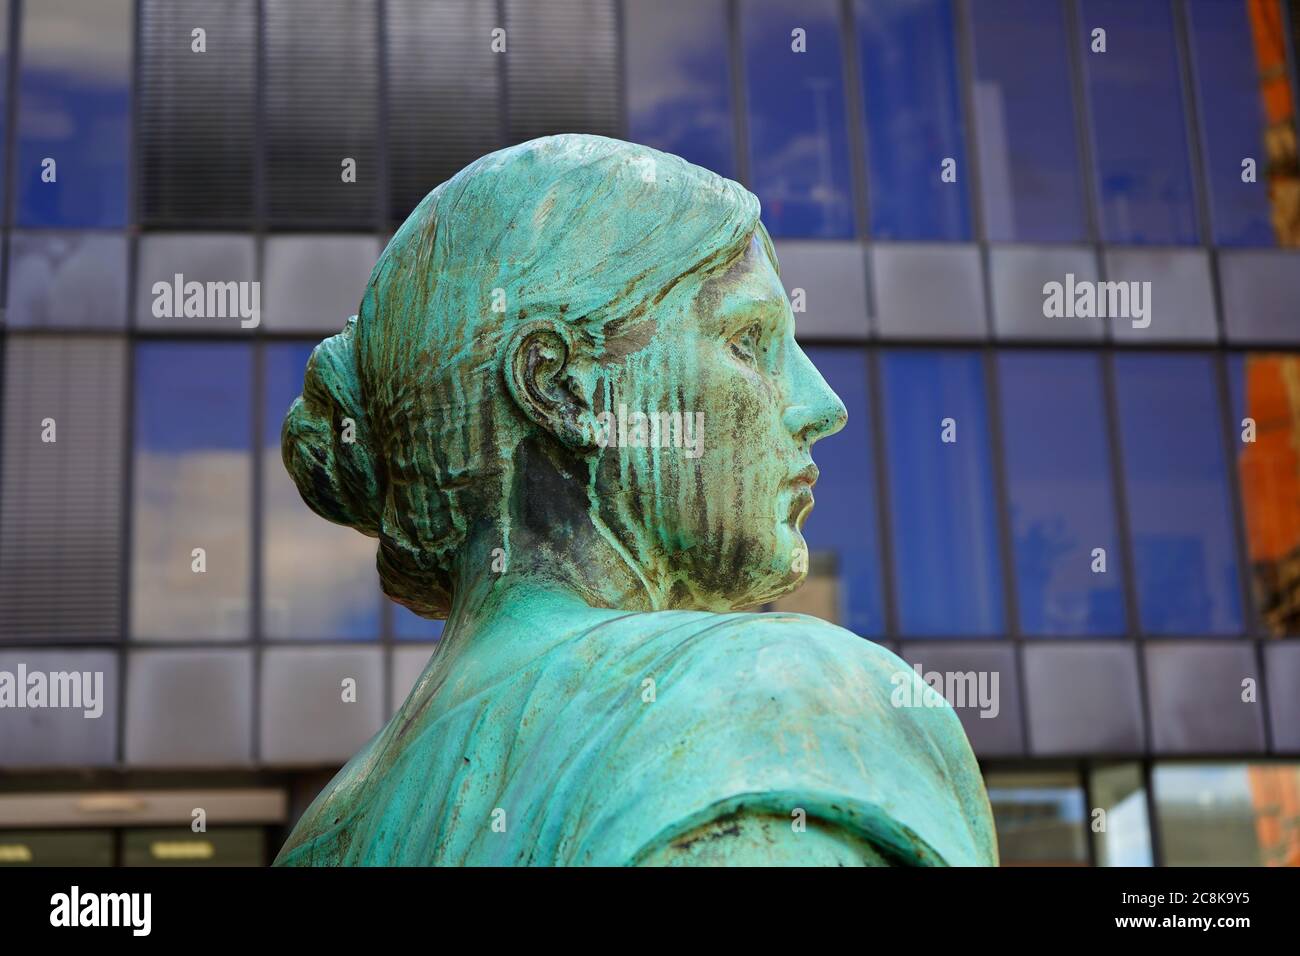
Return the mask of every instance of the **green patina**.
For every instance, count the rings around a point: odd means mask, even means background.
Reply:
[[[990,809],[969,743],[949,706],[896,707],[896,687],[922,679],[889,651],[811,616],[746,612],[796,588],[807,574],[802,526],[811,506],[812,444],[843,426],[846,410],[793,339],[793,317],[754,196],[737,184],[656,150],[595,136],[563,134],[486,155],[428,195],[394,237],[375,267],[357,316],[316,350],[282,432],[284,463],[316,513],[378,538],[378,569],[386,594],[421,615],[448,618],[443,639],[399,712],[340,772],[305,813],[276,861],[279,865],[668,864],[846,863],[995,865]],[[702,423],[697,456],[660,428],[657,441],[639,415],[673,415]]]

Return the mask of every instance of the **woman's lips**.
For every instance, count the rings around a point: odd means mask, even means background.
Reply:
[[[810,485],[802,482],[795,485],[791,499],[788,521],[800,528],[803,522],[814,505],[814,499]]]
[[[790,480],[791,498],[787,521],[799,528],[813,507],[814,503],[812,488],[819,476],[819,471],[815,464],[809,463]]]

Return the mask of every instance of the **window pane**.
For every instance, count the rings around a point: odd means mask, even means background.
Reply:
[[[899,625],[905,635],[932,636],[991,635],[1003,629],[1003,605],[995,495],[992,475],[985,381],[980,353],[903,351],[882,355],[886,434]]]
[[[1300,221],[1293,190],[1275,192],[1279,206],[1274,210],[1269,202],[1273,184],[1285,188],[1285,178],[1295,177],[1296,145],[1292,99],[1286,73],[1285,23],[1278,0],[1194,0],[1187,8],[1205,159],[1205,170],[1216,242],[1223,245],[1300,246]],[[1244,158],[1255,160],[1256,182],[1242,182]]]
[[[379,632],[379,586],[375,566],[376,540],[321,518],[307,507],[281,461],[279,432],[288,408],[302,391],[304,370],[313,348],[313,343],[272,344],[265,347],[265,399],[263,423],[264,565],[263,634],[270,639],[375,639]]]
[[[975,50],[973,99],[978,133],[980,175],[987,238],[996,241],[1064,241],[1084,239],[1085,232],[1075,113],[1070,83],[1065,21],[1061,4],[1055,0],[979,0],[971,6]]]
[[[1294,438],[1300,428],[1300,357],[1286,354],[1253,354],[1228,356],[1233,405],[1232,431],[1243,506],[1247,552],[1255,603],[1266,631],[1276,636],[1300,634],[1300,457]],[[1242,424],[1249,417],[1251,425]]]
[[[849,421],[842,431],[815,444],[812,454],[821,473],[814,490],[816,505],[803,530],[810,552],[810,577],[799,590],[776,603],[776,609],[814,613],[864,636],[877,636],[884,632],[884,615],[880,581],[875,479],[865,353],[859,349],[807,348],[806,353],[848,409]]]
[[[126,325],[126,297],[128,245],[125,235],[98,231],[52,230],[48,231],[12,233],[9,252],[8,307],[4,317],[9,327],[47,327],[120,329]]]
[[[13,681],[19,696],[27,692],[17,671],[24,666],[29,676],[38,673],[47,674],[47,686],[53,686],[58,673],[73,673],[72,693],[80,696],[80,706],[12,708],[14,702],[6,691],[0,747],[0,765],[6,772],[21,769],[84,768],[112,766],[118,755],[118,705],[122,691],[117,653],[110,651],[80,651],[63,649],[43,651],[0,647],[0,671],[7,672],[6,685]]]
[[[143,226],[192,229],[206,225],[252,228],[255,175],[253,169],[258,46],[256,31],[257,6],[255,0],[143,0],[140,6],[140,29],[139,188]],[[194,54],[190,32],[198,26],[206,30],[205,53]]]
[[[249,632],[251,473],[251,353],[248,345],[216,343],[191,344],[145,343],[135,346],[134,515],[132,582],[132,631],[135,638],[177,640],[244,638]],[[194,548],[203,548],[203,571],[198,573]]]
[[[1153,862],[1145,787],[1143,783],[1141,765],[1134,763],[1093,769],[1090,775],[1089,793],[1094,808],[1105,810],[1104,829],[1092,831],[1097,864],[1101,866],[1152,866]]]
[[[386,0],[384,21],[387,64],[385,72],[388,106],[386,121],[390,186],[389,219],[401,224],[425,195],[474,160],[500,146],[501,134],[500,98],[500,55],[493,53],[488,39],[498,23],[496,4],[470,0]]]
[[[211,828],[204,833],[194,833],[188,828],[159,828],[129,829],[124,832],[122,846],[122,865],[130,867],[151,866],[232,866],[261,867],[266,865],[264,831],[257,827],[239,828]]]
[[[250,649],[205,649],[186,648],[173,650],[134,650],[130,653],[126,681],[128,695],[123,760],[129,766],[178,768],[183,767],[207,768],[246,765],[252,763],[253,653]]]
[[[1300,764],[1232,764],[1178,765],[1155,766],[1153,780],[1165,864],[1169,865],[1252,866],[1300,866]]]
[[[288,0],[263,0],[265,77],[263,88],[265,171],[270,223],[278,228],[369,228],[377,224],[376,185],[378,178],[378,13],[375,0],[314,0],[309,4]],[[343,159],[355,159],[355,181],[343,181]]]
[[[1099,360],[1095,355],[1084,353],[1010,352],[998,355],[1009,505],[1014,539],[1017,592],[1021,631],[1028,635],[1122,634],[1126,630],[1121,582],[1124,572],[1116,529]],[[1101,557],[1093,555],[1096,548],[1105,549]]]
[[[121,227],[127,223],[127,154],[130,131],[131,39],[133,24],[131,0],[43,0],[24,4],[19,83],[17,221],[19,226]],[[54,159],[53,181],[43,181],[44,159]]]
[[[746,0],[741,9],[743,28],[750,148],[752,188],[762,202],[764,221],[773,236],[846,238],[854,234],[838,5],[834,0]],[[793,31],[802,30],[805,52],[794,52],[799,42]]]
[[[1082,56],[1089,100],[1100,201],[1099,215],[1103,239],[1109,242],[1191,244],[1197,241],[1193,188],[1190,177],[1183,100],[1174,25],[1169,0],[1082,0]],[[1106,30],[1106,53],[1093,52],[1092,30]]]
[[[31,831],[0,831],[0,866],[109,867],[113,865],[113,835],[111,831],[88,830],[35,830]]]
[[[513,144],[546,135],[577,132],[619,137],[621,128],[618,73],[619,39],[614,0],[549,0],[541,4],[528,0],[503,0],[509,51],[505,55],[507,140]],[[488,38],[475,38],[474,42],[488,42]]]
[[[333,334],[343,327],[348,317],[357,313],[372,270],[381,252],[379,241],[370,235],[319,235],[269,236],[263,246],[261,317],[267,330]]]
[[[656,4],[632,3],[624,5],[625,24],[628,114],[630,139],[677,155],[727,177],[734,177],[734,145],[728,64],[729,52],[726,6],[721,0],[660,0]]]
[[[4,22],[0,24],[0,68],[4,69],[7,78],[10,58],[12,54],[11,41],[8,30],[9,24],[10,0],[0,0],[0,17],[4,17]],[[0,84],[0,142],[7,142],[8,124],[7,112],[10,92],[9,83]],[[0,182],[7,184],[7,158],[0,158]]]
[[[124,339],[113,337],[8,335],[4,343],[3,420],[0,478],[0,636],[31,642],[117,640],[121,632],[122,576],[122,514],[126,459],[122,449],[127,426],[128,351]],[[42,441],[50,427],[53,442]]]
[[[856,0],[855,11],[867,129],[868,167],[870,176],[871,234],[876,239],[969,239],[971,234],[963,134],[963,121],[951,5],[949,0]],[[945,159],[956,160],[956,182],[945,182],[941,179]]]
[[[382,727],[385,704],[383,697],[384,654],[382,648],[353,646],[319,649],[273,647],[263,653],[260,718],[261,757],[268,765],[342,765]],[[344,700],[339,690],[345,678],[356,681],[356,701]]]
[[[1010,773],[987,773],[985,780],[998,838],[1001,865],[1087,865],[1088,859],[1085,838],[1085,800],[1077,774],[1070,772]]]
[[[1224,454],[1222,424],[1213,359],[1206,355],[1127,354],[1114,357],[1127,500],[1136,566],[1139,611],[1142,631],[1152,634],[1211,634],[1240,633],[1242,623],[1240,595]]]

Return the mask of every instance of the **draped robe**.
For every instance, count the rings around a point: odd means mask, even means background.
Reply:
[[[614,615],[576,631],[507,673],[484,680],[485,656],[436,652],[401,710],[341,771],[305,812],[275,863],[281,865],[634,865],[708,824],[751,813],[819,827],[868,845],[889,863],[905,865],[997,865],[997,852],[989,807],[977,765],[955,712],[926,686],[901,697],[926,706],[896,706],[898,688],[921,678],[893,653],[842,629],[804,615],[668,611]],[[735,862],[763,863],[762,856],[741,852]]]

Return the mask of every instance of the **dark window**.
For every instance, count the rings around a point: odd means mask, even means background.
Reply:
[[[1083,34],[1079,38],[1089,100],[1100,205],[1099,213],[1102,238],[1108,242],[1152,244],[1194,244],[1198,240],[1176,33],[1169,0],[1081,0]],[[1094,31],[1105,30],[1106,52],[1093,52]]]
[[[253,173],[256,64],[255,0],[141,0],[141,25],[139,130],[140,156],[137,170],[142,224],[147,227],[249,227],[253,217]],[[204,28],[205,53],[193,52],[192,30]]]
[[[426,194],[477,158],[496,149],[501,143],[500,83],[501,57],[491,51],[491,31],[498,26],[496,3],[479,0],[388,0],[385,13],[386,31],[388,102],[387,122],[391,184],[388,216],[393,223],[402,223]]]
[[[621,136],[618,37],[613,0],[549,0],[541,4],[530,0],[505,0],[508,53],[504,54],[507,83],[507,140],[513,144],[541,136],[562,133],[589,133],[617,137]]]
[[[1000,862],[1004,865],[1086,865],[1088,861],[1085,834],[1085,814],[1088,809],[1078,775],[1073,771],[1047,771],[1043,772],[992,772],[986,775],[986,787],[997,833]]]
[[[751,187],[761,200],[764,222],[775,237],[849,238],[854,232],[838,3],[833,0],[754,0],[741,5],[750,146]]]
[[[878,239],[963,240],[971,237],[962,110],[952,8],[949,0],[855,0],[855,14],[866,121],[872,236]],[[944,162],[955,160],[956,182],[943,181]]]
[[[999,375],[1009,505],[1015,553],[1016,582],[1021,632],[1030,635],[1119,635],[1125,632],[1122,580],[1125,573],[1116,528],[1104,399],[1097,356],[1083,353],[1009,352],[999,355]]]
[[[173,828],[142,828],[123,831],[121,866],[132,867],[236,866],[251,867],[265,867],[265,834],[261,828],[216,827],[197,833],[186,827]]]
[[[984,371],[980,353],[906,350],[882,354],[886,433],[885,455],[889,468],[893,547],[900,631],[907,636],[966,636],[998,634],[1004,626],[1003,589]]]
[[[735,177],[733,118],[730,87],[727,11],[724,0],[660,0],[654,4],[632,3],[624,5],[629,135],[632,140],[669,152],[728,177]]]
[[[979,0],[971,6],[975,53],[973,102],[978,135],[981,190],[987,238],[994,241],[1067,241],[1085,239],[1084,209],[1064,12],[1059,0]]]
[[[1185,635],[1239,633],[1242,626],[1240,591],[1223,442],[1223,425],[1213,358],[1205,355],[1121,354],[1114,357],[1128,512],[1132,532],[1141,627],[1146,634]]]
[[[102,830],[48,830],[0,831],[0,866],[37,866],[112,867],[114,836],[112,831]]]
[[[35,337],[10,335],[5,345],[3,460],[3,485],[0,495],[0,632],[7,639],[80,641],[115,640],[120,633],[121,593],[121,509],[124,460],[121,447],[125,430],[126,350],[120,338],[73,336]]]
[[[284,0],[264,0],[266,67],[264,97],[267,202],[269,222],[273,228],[373,228],[377,225],[378,137],[378,17],[375,0],[312,0],[311,4]],[[344,160],[355,161],[355,182],[344,182]]]

